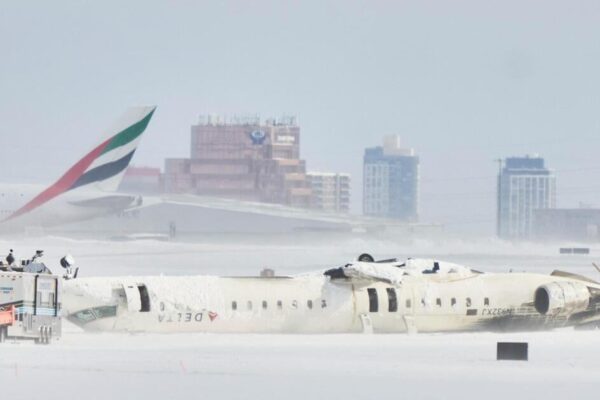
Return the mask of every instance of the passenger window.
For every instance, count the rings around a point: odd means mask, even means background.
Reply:
[[[282,308],[282,302],[283,301],[279,300],[277,302],[277,308],[281,310]]]
[[[325,299],[322,299],[321,302],[321,308],[325,308],[327,307],[327,303]]]
[[[486,297],[484,299],[484,306],[489,306],[489,299],[490,298]]]
[[[248,310],[252,310],[252,303],[253,302],[249,301],[247,303],[247,308]]]
[[[451,306],[455,306],[456,304],[456,298],[451,298]]]
[[[411,308],[411,301],[410,299],[406,299],[405,304],[406,308]]]
[[[397,312],[397,308],[398,308],[396,292],[394,288],[387,288],[386,291],[387,291],[388,299],[388,311],[391,312]]]
[[[376,289],[372,288],[367,289],[369,301],[369,312],[378,312],[378,298]]]
[[[237,310],[237,303],[236,301],[232,301],[231,308],[232,306],[232,310]]]
[[[313,308],[313,304],[312,300],[309,300],[308,299],[307,304],[308,309],[312,309]]]
[[[466,298],[466,305],[467,307],[471,307],[471,298],[467,297],[469,298]]]
[[[441,298],[437,298],[436,301],[436,305],[439,307],[443,306],[442,305]]]
[[[267,309],[267,301],[262,301],[262,307],[263,309]]]

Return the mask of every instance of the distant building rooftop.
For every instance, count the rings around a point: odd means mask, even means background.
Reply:
[[[271,117],[266,119],[263,121],[259,115],[225,115],[209,114],[207,115],[200,115],[197,125],[204,126],[258,126],[262,125],[269,126],[298,126],[297,117],[289,115],[284,115],[278,118]]]
[[[505,164],[505,168],[510,169],[545,169],[545,164],[544,159],[536,155],[530,156],[528,155],[524,157],[512,157],[506,158]]]

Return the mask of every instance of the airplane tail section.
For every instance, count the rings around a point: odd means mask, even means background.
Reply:
[[[83,187],[88,187],[107,192],[116,191],[135,152],[142,135],[146,128],[156,108],[154,105],[149,107],[138,107],[129,109],[108,131],[99,144],[76,163],[57,181],[11,215],[7,219],[13,219],[34,209],[65,192]]]
[[[128,110],[119,118],[108,132],[101,144],[85,156],[80,162],[91,156],[91,162],[73,183],[69,190],[84,186],[90,185],[99,190],[109,192],[116,191],[135,152],[145,130],[154,112],[156,107],[136,107]]]

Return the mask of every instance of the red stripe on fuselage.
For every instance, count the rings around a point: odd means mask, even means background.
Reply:
[[[102,152],[112,138],[109,138],[89,153],[69,169],[59,180],[39,194],[29,202],[5,219],[7,221],[29,212],[70,189],[74,183],[87,169],[92,163]]]

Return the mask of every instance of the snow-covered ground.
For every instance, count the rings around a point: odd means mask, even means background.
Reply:
[[[599,278],[591,263],[600,258],[600,245],[591,248],[591,255],[559,255],[559,246],[589,246],[579,244],[543,245],[530,243],[514,244],[491,239],[482,239],[476,242],[457,240],[438,241],[416,240],[409,243],[397,243],[393,241],[370,240],[358,237],[331,238],[324,235],[312,240],[291,241],[268,237],[255,237],[243,242],[211,238],[195,241],[168,242],[154,241],[119,242],[95,240],[77,240],[59,237],[29,238],[10,240],[0,237],[0,256],[13,247],[18,258],[28,258],[38,249],[46,250],[44,260],[51,268],[58,265],[58,260],[67,253],[72,253],[84,276],[145,275],[163,274],[168,275],[208,274],[219,275],[256,275],[264,268],[274,268],[278,274],[292,274],[329,268],[342,265],[356,258],[361,253],[370,253],[377,259],[400,258],[434,258],[466,265],[487,272],[496,272],[512,270],[546,273],[558,268]]]
[[[60,341],[48,346],[20,343],[3,345],[0,351],[0,378],[3,399],[100,399],[119,398],[140,399],[211,398],[234,399],[279,399],[384,398],[483,398],[487,399],[526,398],[532,399],[565,398],[575,399],[596,394],[600,383],[600,331],[576,332],[570,331],[506,334],[366,335],[216,335],[205,334],[185,335],[126,335],[67,333]],[[524,340],[530,342],[530,362],[494,361],[497,340]]]
[[[38,346],[28,342],[7,343],[0,346],[0,383],[2,399],[109,399],[120,398],[143,399],[208,398],[239,399],[328,399],[344,396],[348,398],[517,398],[577,398],[594,396],[600,385],[600,331],[574,331],[569,329],[550,332],[505,334],[493,333],[395,335],[237,335],[191,334],[152,335],[85,334],[68,325],[62,338],[49,346]],[[415,242],[409,245],[359,239],[294,243],[275,243],[268,240],[242,243],[212,242],[193,243],[81,241],[54,237],[12,241],[0,240],[0,254],[13,247],[19,256],[30,256],[38,247],[46,250],[45,260],[50,267],[57,265],[59,257],[68,252],[72,253],[85,276],[170,274],[177,275],[201,274],[256,275],[262,268],[269,267],[283,275],[327,268],[345,263],[363,252],[370,252],[378,258],[401,257],[432,257],[468,265],[484,271],[523,270],[546,273],[558,267],[596,278],[600,276],[591,266],[597,253],[595,248],[589,256],[558,256],[558,246],[515,245],[489,240],[476,242]],[[496,341],[527,341],[530,345],[530,362],[495,361]]]

